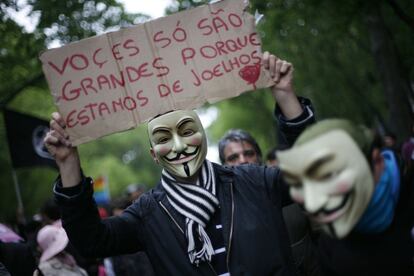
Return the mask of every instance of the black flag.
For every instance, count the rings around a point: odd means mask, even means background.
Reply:
[[[49,124],[47,121],[11,110],[5,109],[4,112],[4,116],[7,133],[7,137],[10,151],[13,168],[29,167],[36,166],[49,166],[55,168],[57,168],[55,161],[49,153],[44,145],[43,140],[49,129]]]

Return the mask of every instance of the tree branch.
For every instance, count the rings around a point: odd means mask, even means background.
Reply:
[[[414,19],[407,15],[403,10],[398,4],[396,1],[397,0],[387,0],[386,2],[390,5],[398,17],[405,23],[414,31]]]

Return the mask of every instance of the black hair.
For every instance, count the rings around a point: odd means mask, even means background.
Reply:
[[[220,140],[218,144],[220,161],[224,164],[225,162],[224,150],[227,145],[231,142],[246,142],[252,145],[258,157],[259,162],[261,165],[262,161],[262,153],[260,148],[256,141],[248,132],[241,129],[229,129]]]
[[[42,215],[44,215],[49,219],[53,221],[55,221],[61,218],[61,216],[59,208],[56,202],[53,198],[48,198],[41,207],[40,211]]]

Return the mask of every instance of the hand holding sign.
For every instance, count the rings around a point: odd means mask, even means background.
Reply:
[[[292,64],[286,61],[281,59],[267,51],[263,53],[263,57],[262,61],[263,67],[269,71],[271,77],[275,83],[273,87],[274,90],[284,91],[288,93],[293,93],[293,88],[292,84],[293,78],[293,73],[294,69]]]
[[[263,55],[262,64],[265,69],[267,69],[270,75],[275,83],[272,87],[272,94],[275,100],[278,104],[282,111],[282,112],[287,119],[292,119],[298,117],[303,111],[303,110],[295,94],[292,83],[293,81],[293,68],[292,64],[286,61],[281,59],[274,55],[266,51]]]
[[[50,122],[50,128],[49,132],[45,135],[44,143],[50,154],[54,157],[57,164],[59,168],[63,183],[69,187],[79,184],[81,178],[80,173],[80,161],[78,151],[76,147],[72,147],[71,143],[69,140],[69,136],[66,130],[66,125],[62,117],[59,113],[55,112],[52,114],[52,118]]]

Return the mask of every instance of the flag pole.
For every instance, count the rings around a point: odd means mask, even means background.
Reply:
[[[21,194],[20,187],[18,182],[17,173],[16,175],[16,171],[13,167],[12,172],[13,180],[16,194],[18,205],[18,210],[23,214],[24,209]]]

